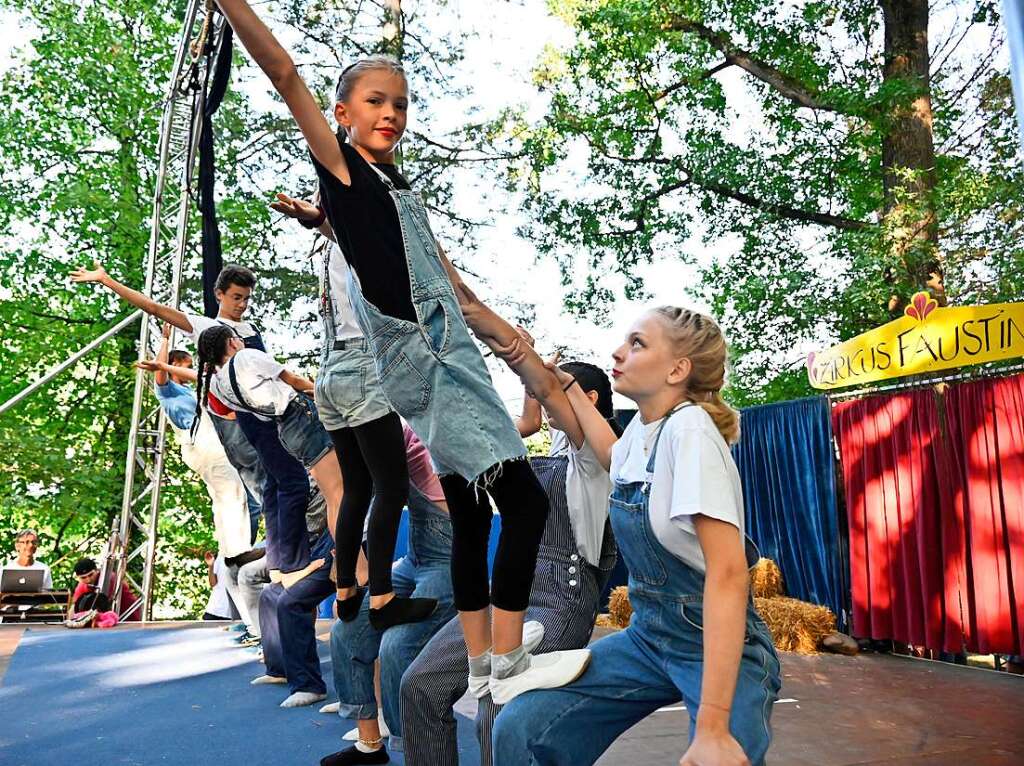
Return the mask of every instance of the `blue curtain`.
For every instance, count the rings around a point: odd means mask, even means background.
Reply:
[[[763,556],[773,559],[782,571],[786,595],[831,608],[837,617],[840,629],[845,628],[846,593],[842,547],[838,526],[835,461],[829,404],[824,396],[747,408],[741,412],[741,438],[732,450],[742,478],[746,510],[747,532],[759,547]]]

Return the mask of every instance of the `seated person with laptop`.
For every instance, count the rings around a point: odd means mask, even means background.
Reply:
[[[45,619],[48,613],[35,608],[46,605],[56,605],[62,608],[67,597],[67,592],[53,591],[53,582],[49,566],[35,558],[39,543],[38,533],[31,529],[25,529],[18,532],[15,537],[16,556],[0,568],[0,622],[5,614],[9,617],[16,615],[23,619],[27,617],[41,617]]]
[[[15,540],[16,557],[0,568],[0,592],[39,592],[53,589],[53,582],[49,566],[35,558],[39,543],[39,537],[33,529],[25,529],[17,533]]]

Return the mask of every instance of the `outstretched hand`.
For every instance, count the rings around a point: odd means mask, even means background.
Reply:
[[[318,208],[309,202],[295,198],[290,197],[282,193],[276,193],[276,200],[268,205],[274,210],[294,219],[309,221],[316,220],[320,214]]]
[[[155,372],[162,370],[161,363],[156,360],[149,359],[147,360],[142,360],[135,362],[135,367],[146,371]]]
[[[94,260],[93,264],[94,268],[90,270],[82,267],[76,268],[70,275],[73,282],[80,283],[101,282],[107,277],[107,273],[99,260]]]

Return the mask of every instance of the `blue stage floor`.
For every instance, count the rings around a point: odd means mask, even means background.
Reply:
[[[316,766],[323,755],[340,749],[347,722],[316,712],[319,706],[285,711],[277,706],[288,692],[280,686],[251,687],[249,681],[264,670],[251,654],[237,648],[220,625],[182,623],[134,628],[122,626],[109,631],[0,626],[0,766],[108,766],[112,764],[186,766]],[[767,760],[774,766],[1014,766],[1024,763],[1024,732],[1020,725],[1024,696],[1024,677],[872,653],[855,657],[782,655],[783,690],[773,716],[774,741]],[[687,746],[688,712],[679,704],[661,709],[622,735],[595,766],[664,766],[677,763]],[[465,699],[458,704],[461,766],[480,766],[473,725],[474,703]],[[328,645],[321,643],[324,676],[331,683]]]
[[[170,766],[292,766],[318,764],[321,756],[346,746],[340,738],[350,727],[346,721],[316,712],[320,706],[282,710],[277,705],[288,693],[284,686],[251,686],[249,681],[264,670],[254,655],[238,648],[221,626],[140,630],[123,627],[108,631],[26,630],[0,685],[0,765],[17,766],[128,764],[166,764]],[[479,757],[471,722],[460,716],[460,740],[463,744],[462,763],[476,766]],[[328,645],[320,642],[324,677],[333,693]],[[394,755],[391,762],[401,764],[401,755]]]

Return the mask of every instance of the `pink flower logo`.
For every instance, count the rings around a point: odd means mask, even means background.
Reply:
[[[921,322],[923,322],[931,312],[937,308],[938,304],[927,292],[918,292],[913,297],[910,305],[905,308],[905,315],[913,318]]]
[[[806,365],[809,377],[812,382],[817,382],[818,374],[814,367],[814,363],[816,356],[816,352],[811,352],[807,355]]]

